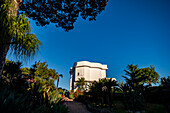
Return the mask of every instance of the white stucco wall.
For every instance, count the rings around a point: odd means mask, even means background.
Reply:
[[[82,61],[74,63],[74,65],[70,70],[70,76],[71,74],[70,81],[70,90],[73,90],[75,87],[75,81],[79,80],[77,79],[80,78],[84,77],[86,81],[97,81],[102,78],[106,78],[106,70],[108,69],[107,66],[108,65],[103,65],[99,63],[90,62],[86,61]]]
[[[95,68],[91,68],[90,71],[91,72],[90,77],[90,81],[96,81],[94,80],[98,81],[100,77],[101,79],[102,77],[101,73],[102,75],[101,70],[102,69]]]

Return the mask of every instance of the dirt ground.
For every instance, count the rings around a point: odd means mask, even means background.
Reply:
[[[66,105],[68,107],[69,111],[69,113],[92,113],[90,112],[89,112],[84,104],[80,102],[76,102],[71,99],[69,99],[65,97],[64,99],[63,97],[64,105]]]

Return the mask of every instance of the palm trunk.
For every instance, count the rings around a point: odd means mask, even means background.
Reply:
[[[57,88],[58,90],[59,78],[58,76],[57,83]]]

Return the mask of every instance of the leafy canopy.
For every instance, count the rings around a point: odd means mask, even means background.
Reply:
[[[159,74],[155,71],[155,67],[151,65],[149,66],[151,67],[141,68],[141,70],[143,73],[144,74],[149,78],[142,82],[145,83],[150,84],[152,87],[152,83],[155,83],[153,84],[159,83],[159,78],[160,78]]]
[[[107,4],[108,0],[23,0],[23,1],[20,5],[20,10],[22,13],[26,13],[28,17],[34,19],[32,20],[36,20],[37,25],[45,26],[51,23],[55,23],[56,27],[61,27],[65,30],[68,31],[74,28],[74,23],[80,15],[83,19],[87,19],[87,17],[90,21],[92,20],[96,20],[96,16],[102,12]]]
[[[143,68],[139,69],[137,65],[130,64],[132,65],[128,65],[127,68],[129,70],[123,70],[125,71],[127,76],[123,76],[126,80],[128,84],[132,85],[135,84],[139,84],[146,83],[152,85],[152,83],[157,84],[155,83],[159,83],[159,77],[160,77],[158,73],[155,71],[155,67],[151,65],[150,67]]]
[[[81,86],[82,88],[85,84],[85,78],[81,77],[83,78],[78,78],[78,81],[76,82],[76,86]]]
[[[4,68],[3,75],[7,76],[8,77],[16,77],[21,76],[22,71],[21,70],[22,63],[18,61],[17,62],[11,61],[7,59],[6,59]]]

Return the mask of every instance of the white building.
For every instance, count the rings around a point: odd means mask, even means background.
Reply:
[[[95,63],[86,61],[82,61],[78,62],[75,62],[73,66],[73,67],[70,68],[70,86],[69,90],[74,90],[75,92],[76,86],[76,80],[77,82],[78,78],[83,78],[81,77],[85,78],[85,81],[89,83],[90,82],[97,81],[102,78],[106,78],[106,70],[108,69],[107,66],[108,65],[103,65],[99,63]]]

